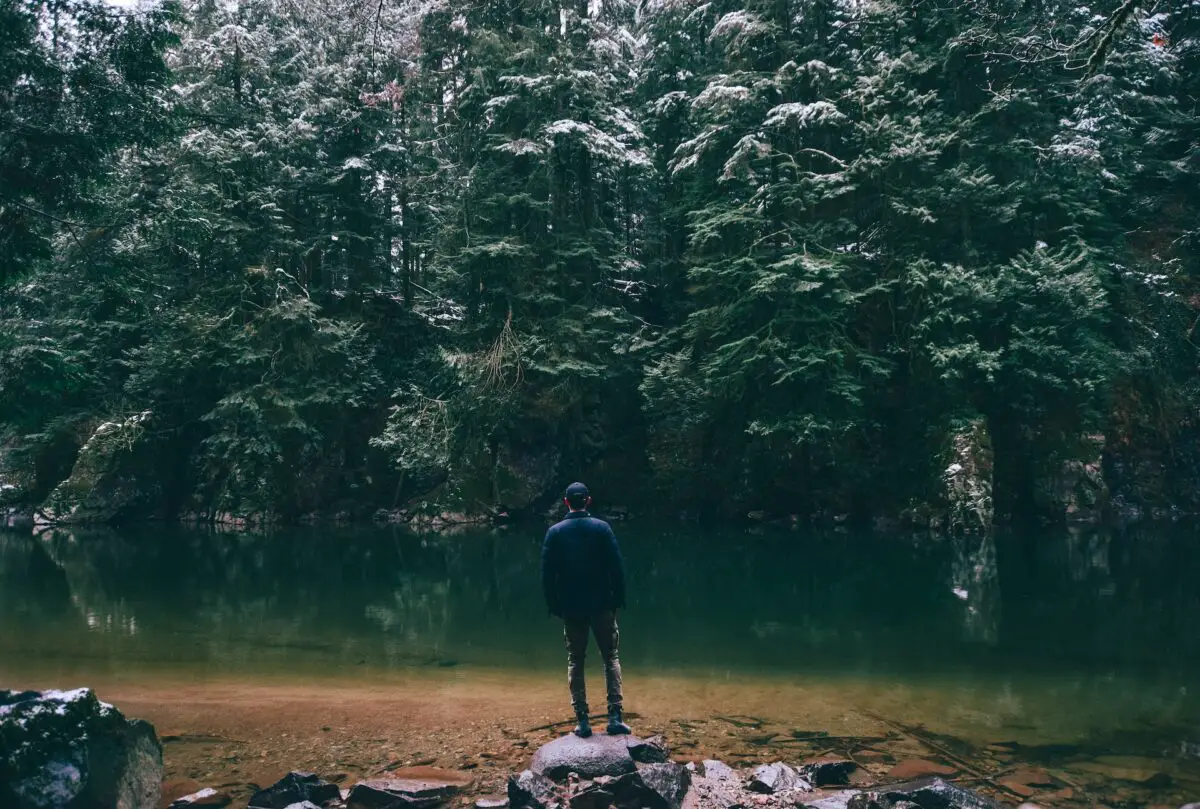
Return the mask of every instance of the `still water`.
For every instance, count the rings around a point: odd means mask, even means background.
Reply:
[[[629,606],[622,616],[622,659],[626,670],[628,707],[667,721],[672,710],[696,717],[739,709],[794,733],[868,716],[921,727],[981,750],[1003,743],[1064,756],[1053,766],[1109,761],[1111,773],[1133,785],[1162,770],[1172,775],[1154,782],[1161,794],[1124,792],[1131,806],[1178,799],[1200,788],[1200,535],[1177,528],[953,539],[843,532],[763,531],[636,523],[616,524],[628,567]],[[0,686],[44,687],[99,683],[229,683],[399,682],[407,676],[499,683],[501,689],[542,688],[565,706],[562,641],[543,606],[538,575],[540,529],[513,527],[424,535],[398,529],[287,529],[267,535],[229,534],[157,526],[117,531],[51,531],[38,536],[0,532]]]

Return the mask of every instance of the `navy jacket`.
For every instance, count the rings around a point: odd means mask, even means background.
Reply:
[[[542,579],[547,606],[551,614],[566,618],[587,618],[604,611],[625,607],[625,584],[623,563],[617,541],[608,523],[581,511],[569,513],[566,518],[548,529],[542,549]]]

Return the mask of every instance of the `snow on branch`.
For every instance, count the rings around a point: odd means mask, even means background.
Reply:
[[[571,137],[579,139],[590,153],[618,163],[634,166],[649,166],[651,163],[644,151],[630,146],[589,124],[569,119],[560,119],[546,126],[544,130],[549,145],[553,146],[556,139],[560,137]]]
[[[826,101],[819,101],[811,103],[787,103],[776,106],[769,111],[764,125],[769,127],[782,126],[791,126],[801,129],[823,125],[835,125],[847,120],[846,116],[839,111],[833,103]]]
[[[710,109],[721,112],[729,111],[736,105],[749,99],[751,92],[749,88],[739,85],[726,85],[715,82],[709,84],[692,102],[692,110],[699,110]]]
[[[712,28],[708,37],[709,42],[732,35],[743,36],[769,32],[769,26],[756,15],[744,10],[726,13]]]

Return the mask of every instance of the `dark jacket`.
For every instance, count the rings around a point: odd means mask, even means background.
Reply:
[[[581,511],[568,514],[566,518],[547,530],[542,551],[542,579],[547,606],[551,614],[566,618],[585,618],[607,610],[625,607],[625,584],[623,563],[617,541],[608,523]]]

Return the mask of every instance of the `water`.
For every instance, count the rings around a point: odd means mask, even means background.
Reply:
[[[629,568],[629,608],[622,616],[622,650],[630,709],[700,749],[750,757],[764,727],[791,739],[809,733],[878,735],[881,722],[933,732],[999,768],[1031,760],[1052,768],[1091,795],[1143,805],[1200,796],[1200,631],[1200,542],[1191,532],[1161,529],[959,539],[805,531],[754,531],[634,523],[616,525]],[[436,760],[465,753],[436,734],[464,721],[504,729],[564,718],[563,653],[560,632],[544,612],[538,575],[539,530],[514,528],[425,535],[390,529],[290,529],[269,535],[224,534],[157,526],[125,530],[0,534],[0,686],[44,687],[92,684],[107,698],[198,734],[252,721],[225,696],[301,688],[301,703],[328,705],[336,724],[344,712],[346,745],[356,739],[354,696],[380,685],[394,695],[422,694],[404,721],[430,731],[419,745]],[[271,713],[272,729],[288,740],[321,733],[289,708]],[[453,712],[473,699],[505,703],[493,721]],[[176,767],[179,775],[229,774],[199,755]],[[731,713],[755,717],[742,723],[719,718]],[[1160,771],[1170,777],[1137,785]]]

